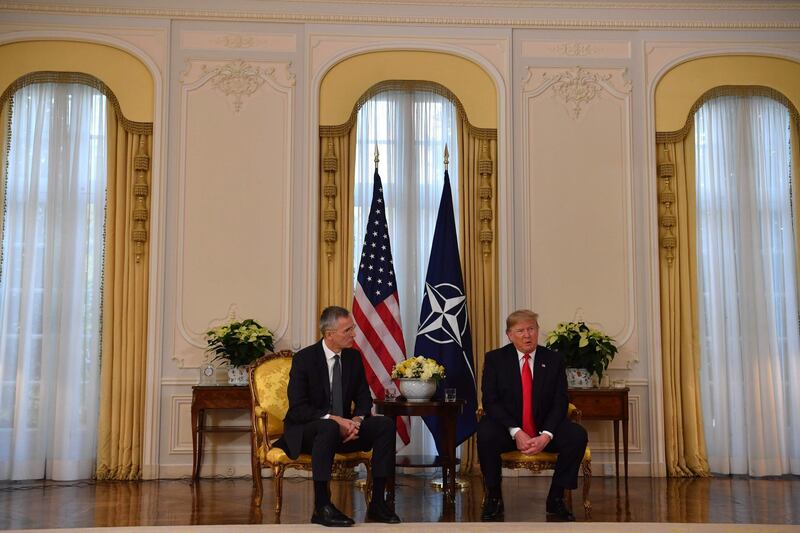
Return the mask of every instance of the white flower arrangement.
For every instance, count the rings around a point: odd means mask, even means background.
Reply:
[[[269,351],[274,350],[273,333],[253,319],[246,319],[242,321],[233,321],[206,331],[207,351],[215,355],[212,360],[224,360],[234,367],[243,366],[251,363]]]
[[[397,364],[393,367],[391,375],[393,379],[413,379],[434,380],[439,381],[446,377],[444,365],[439,364],[436,360],[420,356],[416,356],[405,360]]]

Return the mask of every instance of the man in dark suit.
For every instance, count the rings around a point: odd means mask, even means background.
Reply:
[[[511,343],[499,349],[489,352],[485,355],[482,386],[484,414],[477,428],[477,448],[486,491],[481,517],[483,521],[501,520],[504,512],[501,489],[501,453],[516,449],[525,454],[532,455],[542,451],[559,453],[546,504],[547,514],[557,519],[572,522],[575,518],[564,502],[564,489],[576,489],[578,472],[587,444],[587,434],[583,427],[570,421],[567,417],[568,399],[564,360],[560,355],[542,346],[537,346],[539,332],[538,315],[530,310],[519,310],[508,316],[506,333]]]
[[[284,435],[276,444],[294,459],[301,453],[310,453],[312,457],[312,475],[314,483],[315,505],[311,522],[327,526],[350,526],[355,522],[331,504],[328,487],[335,453],[343,453],[372,450],[373,489],[367,515],[371,520],[388,523],[399,523],[400,519],[385,502],[386,479],[393,472],[395,461],[395,422],[392,418],[369,415],[373,404],[367,382],[360,352],[352,348],[355,336],[355,323],[349,311],[340,307],[327,307],[320,317],[320,328],[323,338],[318,342],[301,350],[294,356],[289,378],[288,391],[289,408],[284,421]]]

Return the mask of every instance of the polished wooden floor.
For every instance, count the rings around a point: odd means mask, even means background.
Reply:
[[[188,480],[168,480],[133,482],[0,482],[0,529],[160,525],[276,523],[272,509],[274,500],[270,480],[265,480],[265,498],[261,510],[251,507],[251,481],[247,479],[204,479],[195,485]],[[776,479],[722,478],[691,479],[631,478],[627,484],[612,478],[594,478],[591,487],[592,515],[588,519],[581,513],[580,490],[574,493],[574,508],[579,519],[603,522],[671,522],[800,524],[800,476]],[[444,505],[442,494],[430,487],[430,476],[399,476],[397,493],[397,512],[405,522],[478,521],[482,494],[481,478],[471,478],[471,487],[460,493],[454,505]],[[550,479],[539,477],[505,478],[503,487],[507,521],[545,521],[544,502]],[[308,479],[293,478],[285,480],[282,523],[307,523],[312,509],[312,484]],[[361,522],[366,514],[363,494],[350,481],[332,482],[332,496],[335,504]]]

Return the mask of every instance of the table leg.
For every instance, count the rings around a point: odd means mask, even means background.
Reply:
[[[447,456],[444,459],[442,468],[443,478],[443,487],[447,502],[455,503],[455,491],[456,493],[455,476],[456,448],[455,439],[455,432],[456,416],[452,417],[439,417],[442,422],[442,438],[443,450]]]
[[[193,459],[192,472],[192,477],[193,481],[199,478],[198,446],[198,419],[200,411],[193,402],[191,409],[192,436],[193,452],[192,461]]]
[[[628,419],[626,418],[622,420],[622,424],[623,436],[622,434],[623,442],[624,463],[625,477],[626,482],[628,478]]]
[[[196,468],[193,479],[198,480],[200,476],[200,472],[204,453],[204,440],[205,434],[204,430],[205,422],[205,410],[199,408],[197,418],[197,431],[195,432],[197,441],[197,457]]]
[[[619,420],[613,420],[614,434],[614,439],[615,461],[616,469],[615,471],[618,479],[620,474],[619,465]]]

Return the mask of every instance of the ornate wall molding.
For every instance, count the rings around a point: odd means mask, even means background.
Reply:
[[[547,40],[529,39],[523,36],[520,44],[521,57],[526,58],[578,58],[629,59],[631,55],[631,41],[593,40],[553,41]]]
[[[214,88],[227,97],[231,102],[235,113],[241,111],[246,97],[253,95],[265,82],[270,82],[274,85],[286,88],[295,86],[295,76],[291,69],[291,62],[284,64],[285,72],[279,72],[275,65],[270,64],[262,66],[250,63],[241,59],[231,61],[220,64],[199,64],[199,71],[202,79],[212,84]],[[183,75],[181,80],[185,85],[195,70],[190,65],[190,70]]]
[[[646,16],[653,4],[642,4],[640,13],[634,13],[635,18],[623,19],[621,9],[632,9],[631,3],[606,4],[608,19],[590,18],[577,10],[599,7],[592,4],[578,3],[566,6],[574,10],[575,18],[564,18],[561,12],[554,18],[525,16],[531,11],[514,16],[512,8],[535,7],[527,3],[521,5],[499,6],[510,8],[494,17],[484,16],[485,11],[477,11],[475,16],[444,16],[434,13],[412,16],[387,15],[379,12],[364,15],[269,11],[228,8],[224,10],[171,8],[135,8],[123,6],[105,6],[5,2],[0,3],[0,12],[17,12],[104,16],[116,16],[203,20],[281,22],[333,24],[431,25],[505,27],[543,29],[614,29],[627,30],[650,29],[677,29],[789,30],[800,29],[800,21],[786,13],[797,13],[797,7],[778,4],[765,5],[761,10],[774,12],[776,19],[764,21],[754,17],[750,20],[737,19],[732,17],[728,20],[715,20],[704,13],[728,15],[732,10],[746,16],[759,9],[745,6],[727,7],[689,7],[692,18],[684,20],[667,19],[663,20]],[[680,5],[664,4],[662,9],[674,9]],[[541,7],[556,9],[566,7],[552,4]]]
[[[180,31],[180,49],[185,50],[232,50],[255,51],[277,52],[292,53],[297,51],[297,36],[292,33],[279,33],[231,32],[223,33],[219,31],[203,30],[185,30]]]
[[[553,92],[565,106],[570,116],[574,119],[579,119],[582,112],[604,90],[620,99],[631,93],[631,83],[627,76],[627,69],[586,69],[579,66],[571,69],[558,72],[541,71],[541,69],[529,67],[527,76],[523,81],[524,92],[530,92],[532,97],[537,97],[552,87]]]

